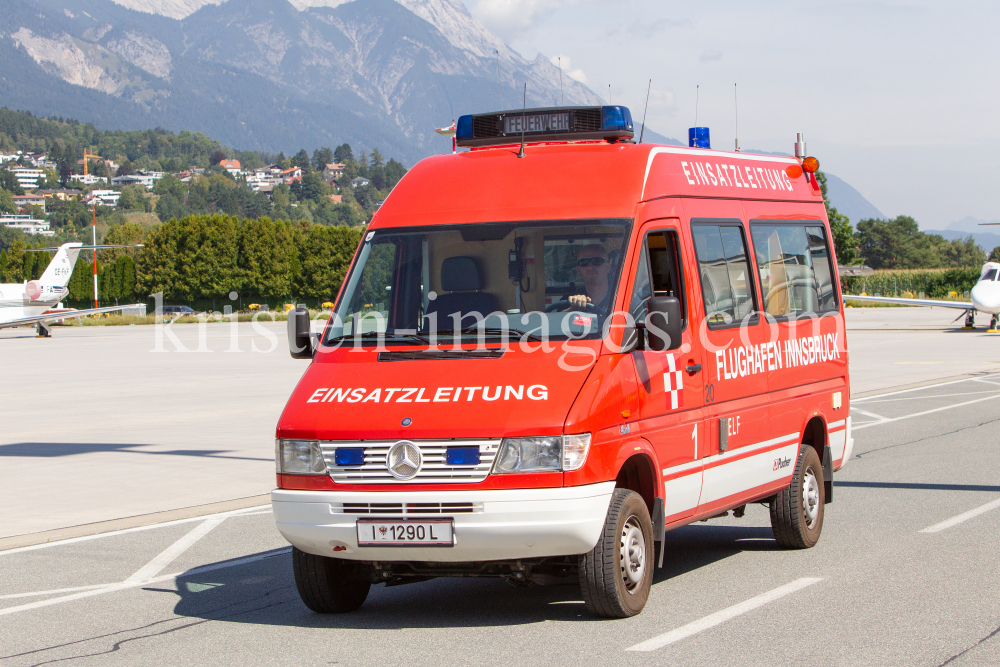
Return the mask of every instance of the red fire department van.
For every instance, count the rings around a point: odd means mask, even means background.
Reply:
[[[443,576],[493,576],[524,584],[577,576],[588,608],[599,616],[624,617],[640,613],[649,595],[654,567],[662,564],[664,532],[731,511],[739,518],[749,503],[767,503],[776,541],[785,548],[810,548],[819,539],[834,472],[848,460],[852,448],[848,369],[842,300],[828,219],[814,174],[819,164],[797,143],[796,158],[710,150],[705,127],[692,129],[692,148],[635,143],[629,109],[613,106],[541,109],[462,116],[457,125],[457,144],[470,150],[422,160],[399,182],[366,231],[322,335],[314,338],[306,310],[296,310],[288,320],[291,355],[312,360],[280,416],[276,431],[277,487],[271,497],[277,528],[292,545],[295,580],[304,603],[318,613],[358,609],[374,583],[394,585]]]

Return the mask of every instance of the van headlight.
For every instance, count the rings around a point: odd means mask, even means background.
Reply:
[[[567,471],[577,470],[584,465],[590,447],[591,433],[577,435],[503,438],[492,472],[501,474],[508,473]]]
[[[275,445],[276,472],[280,474],[319,475],[327,473],[325,461],[318,442],[306,440],[277,439]]]

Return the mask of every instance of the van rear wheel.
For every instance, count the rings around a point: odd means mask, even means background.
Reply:
[[[805,444],[800,450],[791,484],[773,498],[770,504],[771,523],[776,541],[784,548],[795,549],[810,548],[816,544],[820,536],[824,517],[825,491],[822,465],[818,454],[812,446]]]
[[[370,582],[360,577],[352,563],[346,560],[313,555],[293,547],[292,553],[294,577],[299,594],[305,605],[311,610],[318,613],[343,613],[358,609],[366,600],[371,586]]]
[[[646,505],[641,496],[633,491],[619,488],[615,490],[601,535],[595,547],[588,553],[580,556],[579,567],[580,586],[587,609],[596,615],[611,618],[625,618],[638,614],[646,604],[652,583],[654,556],[654,543],[651,519]]]

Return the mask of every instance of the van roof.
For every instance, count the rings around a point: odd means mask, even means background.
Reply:
[[[651,144],[613,143],[601,142],[527,144],[525,158],[517,158],[518,145],[475,149],[466,152],[428,157],[413,167],[393,190],[372,221],[372,227],[530,220],[633,218],[637,203],[670,196],[686,196],[793,201],[823,203],[819,191],[801,176],[792,180],[783,170],[800,162],[795,158]]]

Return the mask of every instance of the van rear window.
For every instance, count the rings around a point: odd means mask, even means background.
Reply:
[[[831,255],[824,227],[814,222],[785,223],[753,221],[750,227],[766,313],[773,316],[828,312],[838,308]]]

